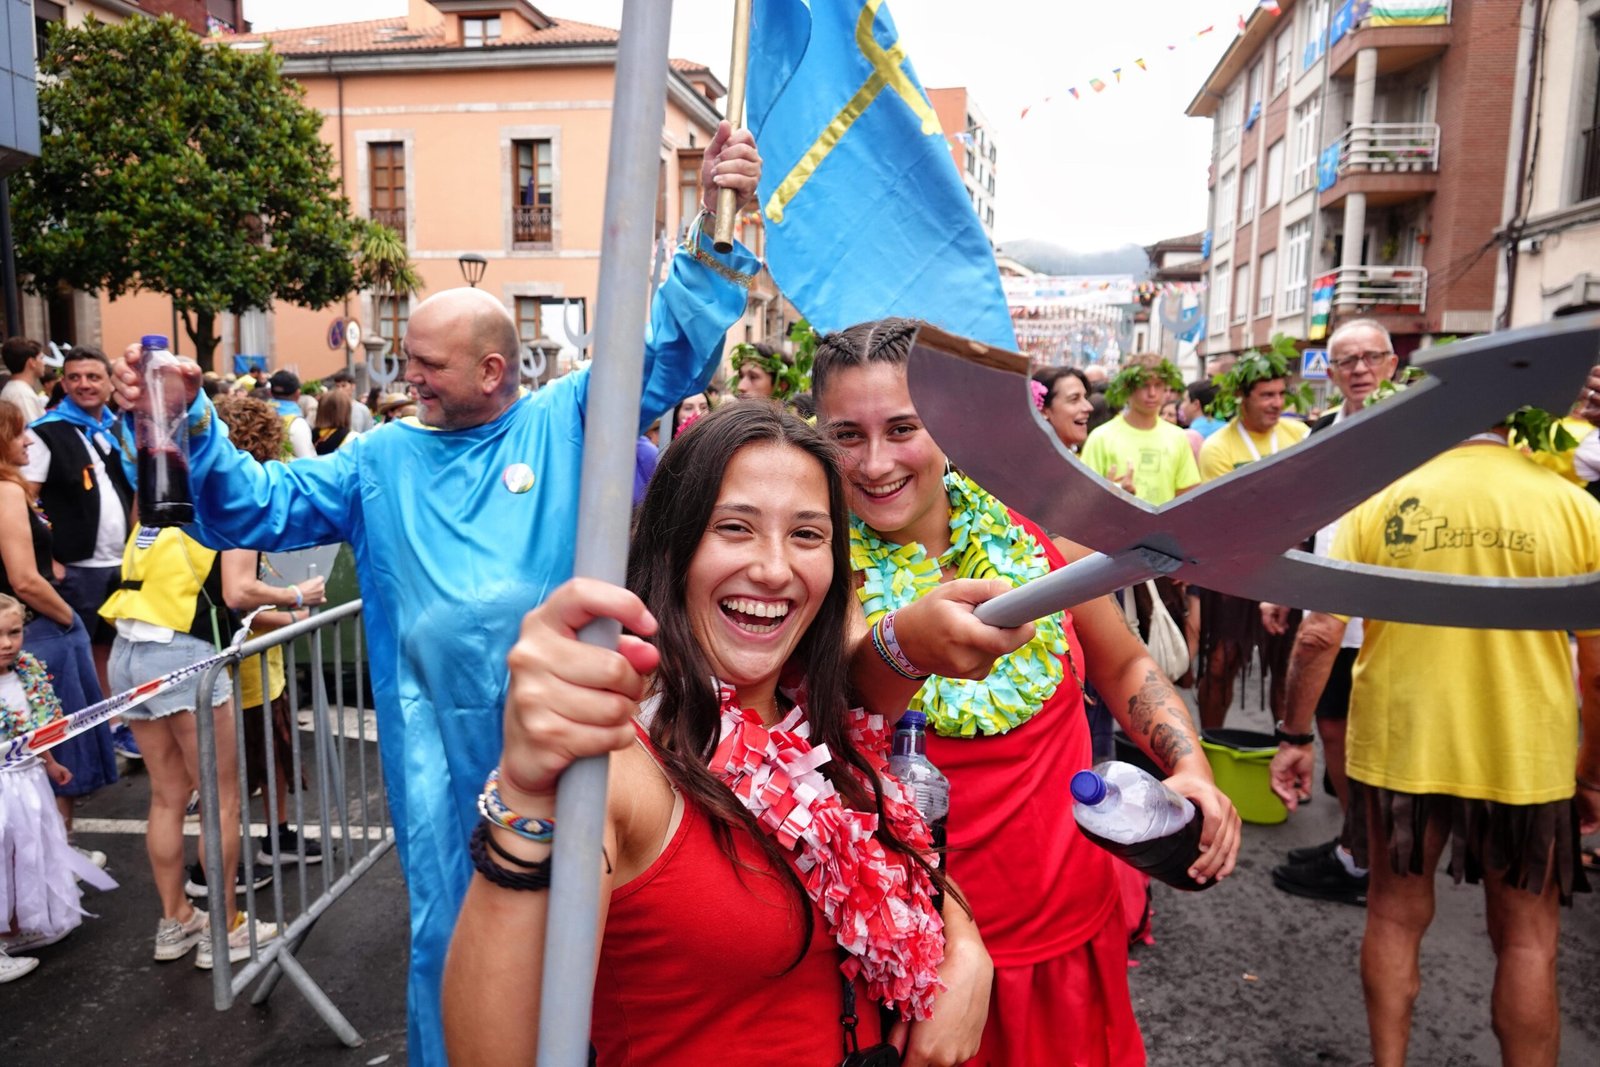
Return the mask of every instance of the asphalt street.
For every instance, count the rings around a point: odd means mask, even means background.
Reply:
[[[82,843],[106,851],[123,888],[85,898],[96,915],[62,943],[36,952],[43,965],[28,977],[0,988],[0,1064],[9,1067],[103,1064],[334,1065],[405,1064],[406,903],[395,857],[390,853],[320,921],[298,958],[366,1040],[361,1048],[344,1048],[289,983],[281,983],[265,1008],[242,1000],[223,1013],[213,1009],[208,975],[193,968],[191,958],[164,965],[150,961],[151,939],[159,909],[149,882],[141,835],[128,831],[81,834]],[[1286,849],[1333,836],[1338,814],[1332,799],[1319,795],[1311,806],[1279,826],[1247,826],[1237,874],[1205,893],[1185,894],[1156,886],[1153,945],[1137,948],[1129,979],[1152,1063],[1160,1067],[1224,1064],[1349,1066],[1369,1062],[1357,962],[1364,912],[1359,908],[1292,898],[1273,889],[1268,874]],[[1411,1062],[1419,1067],[1448,1067],[1499,1062],[1487,1011],[1493,960],[1484,930],[1482,892],[1438,879],[1438,916],[1423,949],[1424,982],[1413,1034]],[[1600,894],[1590,894],[1563,915],[1562,963],[1562,1065],[1600,1064]],[[80,807],[80,818],[141,820],[147,796],[146,778],[136,771]],[[1251,684],[1229,726],[1270,729]]]

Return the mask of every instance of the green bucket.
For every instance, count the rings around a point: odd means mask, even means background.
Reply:
[[[1286,821],[1288,814],[1285,804],[1272,792],[1270,785],[1270,762],[1279,749],[1272,735],[1252,731],[1233,729],[1203,730],[1202,745],[1212,769],[1217,786],[1231,799],[1242,820],[1256,824],[1276,824]]]

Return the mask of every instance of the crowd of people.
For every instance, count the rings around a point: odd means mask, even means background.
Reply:
[[[759,262],[741,247],[717,253],[696,225],[654,298],[647,337],[626,583],[570,578],[589,376],[583,368],[529,392],[519,383],[517,327],[499,300],[477,288],[445,290],[414,308],[403,341],[406,393],[362,400],[348,376],[332,375],[313,404],[289,370],[228,381],[188,368],[192,526],[147,529],[135,513],[128,414],[147,402],[133,369],[85,346],[65,353],[60,402],[34,410],[50,372],[36,343],[6,341],[11,380],[0,403],[0,697],[6,736],[212,654],[249,610],[257,633],[290,624],[326,596],[320,579],[287,586],[265,582],[260,553],[342,542],[352,546],[363,597],[380,752],[410,905],[409,1058],[424,1065],[524,1062],[537,1044],[557,779],[577,758],[610,757],[592,1043],[598,1064],[718,1062],[737,1047],[772,1061],[824,1065],[888,1047],[903,1065],[1139,1064],[1146,1056],[1127,981],[1130,922],[1117,861],[1078,830],[1065,780],[1110,752],[1114,726],[1194,809],[1201,844],[1187,876],[1202,886],[1231,876],[1241,842],[1240,816],[1213,778],[1200,733],[1224,724],[1239,677],[1259,663],[1278,727],[1274,785],[1291,808],[1310,795],[1316,735],[1346,819],[1340,838],[1288,857],[1272,878],[1287,893],[1369,905],[1361,965],[1376,1061],[1403,1061],[1435,868],[1448,841],[1453,876],[1484,883],[1498,956],[1493,1022],[1509,1060],[1554,1063],[1556,906],[1587,887],[1579,835],[1600,828],[1600,632],[1574,635],[1582,694],[1574,689],[1567,634],[1438,630],[1307,613],[1163,580],[1003,630],[977,620],[983,601],[1088,556],[1088,550],[1012,509],[952,464],[911,400],[906,365],[918,322],[881,318],[785,346],[736,345],[723,389],[711,380]],[[241,796],[230,682],[209,697],[177,689],[0,778],[0,982],[33,969],[25,949],[66,935],[83,916],[75,877],[105,858],[71,849],[71,799],[115,778],[114,750],[140,755],[149,779],[148,862],[160,905],[154,959],[241,960],[279,931],[227,903],[228,945],[211,945],[208,915],[185,892],[216,877],[252,880],[258,854],[314,864],[321,852],[285,823],[254,843],[231,831],[250,792],[296,788],[251,751]],[[1280,353],[1247,353],[1210,381],[1185,383],[1169,360],[1141,353],[1114,367],[1043,369],[1033,391],[1042,423],[1113,488],[1157,506],[1289,448],[1381,400],[1400,360],[1379,323],[1345,322],[1329,340],[1336,410],[1286,414],[1300,400]],[[1570,482],[1595,480],[1600,368],[1569,415],[1591,433],[1540,468],[1493,427],[1387,488],[1307,546],[1337,559],[1445,573],[1551,577],[1600,571],[1600,504]],[[186,870],[182,821],[198,773],[195,715],[217,727],[223,871]],[[908,708],[926,717],[929,757],[951,783],[943,846],[887,763],[892,727]],[[723,126],[704,154],[705,211],[723,186],[748,199],[761,169],[753,140]],[[247,717],[292,732],[281,662],[242,680]],[[1157,662],[1152,631],[1164,613],[1181,633],[1179,669]],[[596,619],[622,625],[614,651],[577,640]],[[1406,671],[1438,653],[1458,670]],[[1513,505],[1483,490],[1515,483]],[[1198,724],[1179,691],[1195,687]]]

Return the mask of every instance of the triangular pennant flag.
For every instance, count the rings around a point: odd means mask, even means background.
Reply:
[[[1088,81],[1091,87],[1096,93],[1102,92],[1106,88],[1106,84],[1101,80],[1097,78],[1092,78]]]
[[[1142,70],[1148,70],[1144,59],[1139,58],[1134,60],[1134,63]]]
[[[1247,26],[1245,17],[1242,14],[1238,16],[1238,30],[1241,34],[1246,32]]]
[[[1118,67],[1112,70],[1116,82],[1120,83],[1121,77],[1121,72],[1122,68]]]
[[[1069,87],[1068,91],[1072,96],[1075,100],[1080,98],[1079,90],[1075,87]]]
[[[1212,26],[1208,26],[1196,32],[1196,37],[1197,37],[1206,35],[1214,31],[1214,25]]]

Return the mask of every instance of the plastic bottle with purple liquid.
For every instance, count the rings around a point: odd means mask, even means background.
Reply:
[[[1139,767],[1110,759],[1073,775],[1070,784],[1075,819],[1084,835],[1137,869],[1178,889],[1199,890],[1216,883],[1197,884],[1187,873],[1199,855],[1202,824],[1192,804]]]
[[[141,408],[135,414],[138,478],[137,500],[140,523],[147,527],[179,526],[194,522],[194,511],[189,483],[188,401],[178,358],[171,353],[166,335],[143,335],[137,370],[142,379],[141,386],[149,402],[148,411]]]

